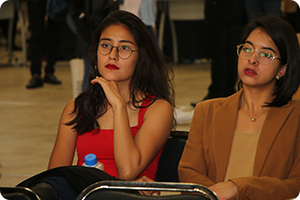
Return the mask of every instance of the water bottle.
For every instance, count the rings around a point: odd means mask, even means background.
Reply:
[[[104,170],[104,166],[102,162],[101,164],[101,162],[97,161],[96,155],[94,154],[87,154],[84,159],[85,161],[82,166],[90,167],[94,167],[101,170]]]

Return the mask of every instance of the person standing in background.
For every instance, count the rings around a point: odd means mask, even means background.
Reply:
[[[132,13],[139,17],[145,25],[147,29],[150,33],[155,41],[158,43],[155,25],[156,15],[156,0],[121,0],[120,2],[119,0],[120,6],[120,10],[124,10]]]
[[[23,49],[17,45],[16,46],[15,39],[17,26],[18,18],[18,13],[15,7],[14,8],[13,26],[11,42],[12,42],[12,50],[19,51]],[[0,22],[0,26],[1,30],[0,39],[2,35],[3,37],[6,41],[5,45],[6,45],[7,50],[8,48],[9,40],[8,42],[9,36],[8,38],[9,22],[11,20],[7,19],[1,19]]]
[[[38,88],[43,86],[44,82],[57,85],[61,83],[54,74],[55,70],[54,67],[58,58],[59,37],[62,23],[60,20],[54,19],[50,17],[46,17],[46,9],[48,1],[46,0],[38,0],[34,1],[30,0],[27,3],[28,7],[29,27],[31,34],[29,47],[30,53],[30,59],[31,63],[30,70],[32,77],[26,87],[28,89]],[[45,33],[47,36],[47,42],[45,51],[47,56],[47,63],[45,69],[45,74],[43,80],[41,76],[42,72],[42,59],[44,55],[44,37]],[[45,24],[47,25],[47,29],[45,31]]]
[[[90,63],[90,59],[88,56],[88,54],[92,38],[94,32],[98,26],[108,14],[119,9],[119,6],[117,0],[68,0],[68,4],[70,16],[76,27],[77,41],[76,57],[83,59],[84,67],[84,72],[82,84],[82,91],[86,91],[88,84],[88,76],[91,67]]]
[[[221,97],[226,97],[236,92],[237,71],[236,66],[236,59],[235,48],[238,43],[239,33],[243,24],[243,4],[242,0],[205,0],[205,24],[208,43],[208,54],[211,59],[211,83],[208,89],[208,93],[203,100]],[[191,103],[191,105],[195,107],[196,103]]]
[[[249,22],[258,17],[263,13],[270,15],[273,15],[279,17],[281,16],[281,0],[244,0],[245,7],[245,11],[247,16],[248,22]]]

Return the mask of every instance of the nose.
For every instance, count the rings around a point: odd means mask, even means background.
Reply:
[[[248,62],[257,66],[258,64],[258,57],[257,53],[259,53],[255,51],[252,53],[253,54],[249,56],[248,61]]]
[[[113,46],[110,53],[109,54],[109,58],[114,60],[118,60],[119,57],[118,52],[118,47]]]

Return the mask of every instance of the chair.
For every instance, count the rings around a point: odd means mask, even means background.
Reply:
[[[23,187],[0,187],[0,193],[5,199],[12,200],[41,200],[39,196],[34,192],[31,189]],[[0,197],[1,199],[1,195]]]
[[[122,181],[102,181],[93,184],[88,187],[80,193],[76,200],[130,200],[192,200],[218,200],[218,198],[212,191],[207,188],[197,184],[179,183],[155,182],[144,182]],[[169,195],[157,196],[146,196],[140,195],[136,193],[130,193],[130,191],[138,191],[136,190],[151,191],[159,191],[180,192],[184,192],[184,194]]]
[[[188,131],[172,131],[170,135],[170,137],[167,141],[165,145],[160,158],[156,175],[156,181],[173,182],[179,182],[178,174],[177,167],[178,169],[178,164],[181,158],[182,153],[185,146],[186,141],[188,137]]]

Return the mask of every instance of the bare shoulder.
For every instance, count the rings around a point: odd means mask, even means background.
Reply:
[[[64,111],[71,112],[73,112],[75,105],[75,99],[72,99],[74,100],[69,101],[66,105],[64,109]]]
[[[74,99],[70,101],[69,101],[64,108],[63,112],[62,113],[62,120],[69,120],[74,117],[73,113],[75,105],[75,101]]]
[[[171,104],[167,101],[163,99],[158,99],[156,100],[155,100],[151,106],[148,108],[151,109],[149,108],[154,109],[168,109],[173,110],[173,108]]]
[[[144,116],[143,123],[143,124],[140,130],[140,135],[151,135],[151,140],[160,141],[164,142],[168,138],[173,126],[173,121],[174,117],[173,106],[167,101],[163,99],[158,99],[150,105],[147,110]],[[148,140],[150,140],[149,137]]]
[[[145,112],[145,117],[147,117],[149,115],[155,114],[157,116],[162,115],[167,116],[165,115],[170,116],[170,114],[173,118],[173,108],[171,104],[167,101],[163,99],[158,99],[152,104],[151,104],[147,110],[146,114]]]

